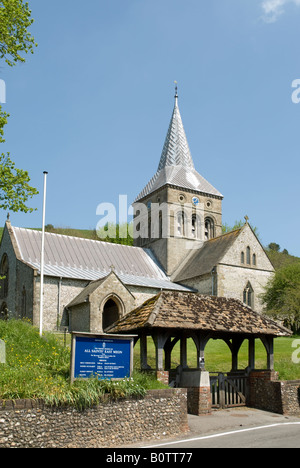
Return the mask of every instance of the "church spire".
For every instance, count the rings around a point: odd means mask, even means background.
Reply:
[[[187,140],[181,117],[178,104],[178,91],[177,82],[175,82],[175,103],[169,127],[158,167],[158,172],[168,166],[182,166],[189,169],[194,169],[194,165]]]
[[[179,107],[178,106],[178,86],[177,81],[174,81],[175,85],[175,98],[174,96],[175,100],[175,106]]]
[[[178,187],[178,189],[191,190],[196,193],[206,193],[208,196],[213,195],[219,198],[223,198],[223,195],[207,181],[196,171],[190,151],[182,121],[178,104],[178,91],[177,82],[175,82],[175,100],[174,107],[163,149],[157,171],[135,200],[136,202],[146,197],[165,186],[170,185]]]

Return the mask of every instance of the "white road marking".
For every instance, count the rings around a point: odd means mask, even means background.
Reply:
[[[261,426],[254,427],[250,428],[227,432],[214,434],[206,436],[196,437],[197,438],[184,439],[173,442],[167,442],[167,441],[163,444],[154,445],[150,446],[142,447],[145,448],[153,448],[162,447],[168,445],[174,445],[178,444],[204,440],[216,438],[245,432],[254,431],[264,429],[272,428],[281,426],[294,425],[300,425],[300,422],[290,422],[288,423],[278,423],[269,425]]]

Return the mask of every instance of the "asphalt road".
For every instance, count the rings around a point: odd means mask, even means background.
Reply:
[[[215,448],[288,448],[300,448],[300,422],[293,422],[291,423],[283,423],[278,425],[257,427],[222,433],[212,434],[207,436],[203,436],[179,440],[178,441],[164,444],[152,445],[151,448],[165,449],[176,449]]]
[[[176,450],[180,449],[199,448],[300,448],[300,417],[285,416],[258,410],[247,408],[239,408],[212,412],[214,413],[209,416],[189,416],[189,420],[190,432],[180,437],[164,441],[163,440],[150,443],[143,444],[143,448],[164,449],[172,449]]]

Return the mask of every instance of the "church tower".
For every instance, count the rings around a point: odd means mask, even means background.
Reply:
[[[222,194],[209,183],[196,171],[187,140],[178,105],[178,94],[176,85],[175,100],[173,112],[156,174],[152,178],[138,196],[133,204],[134,214],[134,245],[139,247],[150,248],[168,275],[172,274],[191,249],[198,249],[202,247],[205,241],[218,236],[222,234]]]

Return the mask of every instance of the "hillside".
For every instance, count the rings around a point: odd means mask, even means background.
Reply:
[[[278,270],[283,267],[285,267],[291,264],[300,262],[300,258],[295,256],[290,255],[287,253],[283,252],[279,252],[268,249],[266,249],[266,252],[275,269]]]

